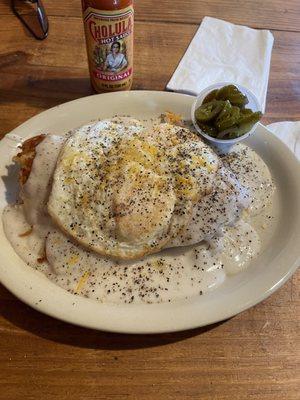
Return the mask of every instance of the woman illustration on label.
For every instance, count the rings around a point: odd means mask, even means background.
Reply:
[[[113,42],[111,46],[111,52],[107,55],[104,66],[104,71],[118,72],[125,68],[128,64],[127,60],[125,56],[121,51],[121,46],[120,42]]]

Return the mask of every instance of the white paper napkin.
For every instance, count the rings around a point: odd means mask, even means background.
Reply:
[[[271,124],[267,126],[279,139],[283,141],[296,156],[300,161],[300,121],[294,122],[287,121],[283,122],[279,122]]]
[[[236,25],[217,19],[209,17],[205,17],[190,44],[171,79],[167,85],[168,90],[196,95],[202,90],[212,84],[219,82],[234,82],[243,85],[252,91],[258,98],[264,112],[266,97],[272,48],[274,40],[273,36],[270,31],[253,29],[243,26]]]

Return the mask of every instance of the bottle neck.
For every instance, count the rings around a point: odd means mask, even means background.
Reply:
[[[84,11],[87,7],[91,7],[96,9],[105,10],[116,10],[123,9],[133,4],[133,0],[82,0],[82,7]]]

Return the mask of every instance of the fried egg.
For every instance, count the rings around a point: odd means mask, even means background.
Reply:
[[[212,190],[214,180],[219,168],[219,157],[193,133],[187,129],[169,124],[161,124],[146,130],[137,125],[131,125],[121,120],[115,121],[106,120],[97,124],[87,131],[78,130],[67,139],[60,153],[53,178],[53,182],[48,204],[48,212],[61,230],[85,247],[103,255],[124,259],[133,259],[158,251],[187,226],[191,218],[194,205]]]

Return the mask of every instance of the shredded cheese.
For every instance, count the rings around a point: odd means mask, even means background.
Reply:
[[[81,291],[81,290],[87,281],[90,275],[90,272],[88,271],[86,271],[81,277],[76,287],[74,292],[75,294]]]

